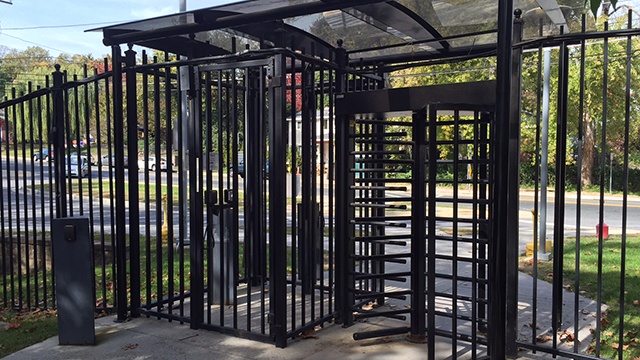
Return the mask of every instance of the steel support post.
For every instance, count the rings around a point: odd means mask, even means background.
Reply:
[[[510,197],[518,194],[509,194],[509,174],[509,150],[511,105],[512,74],[513,18],[513,0],[500,0],[498,10],[497,70],[496,109],[496,122],[492,132],[496,137],[494,152],[495,159],[493,176],[494,180],[491,192],[493,208],[490,212],[494,218],[492,236],[489,243],[489,295],[489,351],[492,359],[504,359],[506,355],[505,347],[506,335],[506,300],[507,246],[509,239],[509,208]]]
[[[263,210],[263,184],[262,161],[264,152],[262,144],[264,144],[263,136],[264,132],[263,116],[261,111],[263,107],[260,94],[261,88],[260,70],[247,69],[247,80],[246,119],[245,130],[246,136],[244,157],[245,207],[245,229],[247,237],[245,239],[245,260],[248,268],[247,279],[250,285],[258,285],[266,275],[262,260],[261,249],[264,249],[262,238],[265,236],[266,230],[262,228]]]
[[[513,49],[511,72],[511,104],[509,118],[509,148],[508,171],[508,212],[507,226],[507,268],[507,310],[506,351],[508,356],[517,357],[518,350],[516,345],[518,309],[517,305],[518,293],[518,268],[519,234],[519,180],[520,124],[521,86],[522,48]],[[523,28],[522,11],[517,8],[514,12],[515,17],[513,29],[513,42],[516,44],[522,41]]]
[[[64,75],[60,70],[60,65],[56,63],[55,68],[57,70],[52,73],[53,81],[53,89],[52,93],[53,103],[52,133],[53,137],[53,150],[55,155],[54,160],[56,195],[55,193],[56,205],[56,217],[59,218],[67,217],[67,194],[65,176],[65,118],[64,91],[62,88],[64,80]]]
[[[301,139],[302,148],[301,153],[302,158],[301,171],[303,180],[301,185],[302,189],[302,202],[300,208],[300,241],[299,245],[300,257],[300,265],[299,270],[302,283],[302,290],[304,294],[311,294],[313,290],[314,272],[313,256],[315,228],[313,218],[315,203],[315,189],[313,185],[313,181],[315,177],[315,139],[312,133],[312,129],[316,126],[313,120],[315,115],[316,108],[313,90],[314,84],[314,75],[312,69],[312,64],[307,63],[303,63],[302,78],[302,93],[303,99]]]
[[[138,229],[140,224],[139,209],[138,171],[128,171],[129,199],[129,241],[130,281],[131,317],[140,317],[140,232],[132,229]],[[137,91],[136,72],[134,68],[136,63],[136,52],[132,50],[131,44],[125,54],[125,65],[126,99],[127,107],[126,111],[127,123],[127,153],[128,159],[137,159],[138,126],[137,101]],[[134,167],[136,163],[132,161],[129,165]]]
[[[127,257],[126,212],[125,195],[124,136],[124,123],[123,112],[122,59],[120,45],[114,45],[112,48],[113,70],[113,105],[114,109],[113,116],[115,168],[115,191],[116,197],[115,201],[116,255],[116,261],[117,321],[125,321],[127,318],[127,310],[128,306],[127,299]]]
[[[424,173],[427,177],[428,195],[427,200],[428,204],[426,217],[427,221],[426,246],[427,261],[426,272],[427,280],[425,289],[426,293],[426,313],[428,330],[427,334],[428,352],[428,360],[435,360],[435,347],[436,339],[435,335],[436,303],[436,234],[437,224],[436,220],[437,214],[437,176],[438,178],[437,156],[430,156],[438,153],[437,124],[437,108],[434,106],[427,108],[428,115],[428,133],[424,133],[428,138],[428,152],[430,155],[428,159],[428,173]],[[416,255],[412,253],[412,262]],[[414,289],[414,296],[418,296],[415,293],[416,289]],[[424,311],[421,316],[426,316]]]
[[[353,295],[350,289],[354,286],[349,265],[350,261],[350,256],[353,252],[351,244],[353,231],[350,221],[353,217],[352,211],[349,206],[352,199],[349,189],[353,182],[353,175],[348,172],[353,163],[352,157],[348,154],[353,147],[353,139],[349,137],[353,129],[349,117],[337,114],[336,119],[335,131],[336,161],[335,165],[336,171],[336,255],[336,305],[338,313],[337,322],[342,323],[345,327],[353,325],[354,320],[352,312],[353,300]],[[338,66],[335,76],[335,92],[338,99],[346,90],[346,52],[342,46],[342,41],[339,40],[335,59]]]
[[[188,105],[188,118],[181,118],[188,123],[182,129],[187,131],[188,142],[187,147],[188,151],[189,187],[189,230],[190,238],[191,304],[191,319],[190,328],[195,329],[200,328],[204,320],[204,229],[203,212],[204,208],[203,187],[202,179],[203,173],[203,150],[201,113],[202,109],[199,77],[195,76],[193,67],[189,65],[186,70],[188,74],[188,86],[186,92]],[[224,235],[224,230],[220,229],[221,242]]]
[[[280,348],[286,347],[287,341],[287,280],[286,265],[287,261],[286,230],[287,225],[286,216],[286,147],[287,143],[286,100],[286,59],[284,55],[279,54],[274,57],[271,80],[269,84],[271,114],[270,119],[270,132],[269,157],[270,161],[269,202],[269,207],[270,287],[271,319],[271,333],[275,340],[276,346]]]

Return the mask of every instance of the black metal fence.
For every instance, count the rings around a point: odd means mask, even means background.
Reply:
[[[519,303],[511,302],[511,329],[518,347],[574,358],[631,358],[638,355],[633,344],[637,327],[630,319],[634,310],[637,285],[634,245],[639,228],[634,213],[637,191],[633,182],[638,150],[636,139],[638,121],[637,102],[634,96],[638,65],[637,52],[638,31],[633,24],[633,14],[630,10],[626,18],[603,23],[603,32],[585,32],[587,17],[583,17],[582,33],[574,33],[526,44],[522,64],[523,79],[521,129],[532,141],[521,145],[521,182],[534,191],[521,193],[520,218],[520,270],[531,275],[531,280],[520,276]]]
[[[378,105],[374,93],[387,85],[377,68],[347,69],[342,48],[335,54],[294,53],[283,50],[255,51],[232,56],[190,60],[151,57],[114,47],[113,70],[71,77],[57,70],[42,88],[30,86],[26,94],[13,93],[0,106],[4,116],[0,149],[2,306],[16,309],[55,308],[50,222],[53,217],[89,216],[96,268],[96,312],[117,311],[119,317],[154,316],[286,346],[287,340],[334,319],[348,326],[360,317],[383,316],[401,321],[397,327],[378,333],[357,333],[356,338],[405,333],[434,345],[436,335],[450,339],[453,354],[466,345],[475,357],[491,353],[485,332],[502,325],[490,298],[506,302],[506,344],[513,356],[521,348],[575,358],[622,357],[635,341],[636,325],[629,319],[639,298],[634,250],[636,237],[634,179],[638,160],[638,117],[634,89],[639,67],[635,54],[638,31],[632,28],[631,14],[622,29],[569,34],[516,44],[516,62],[524,75],[515,81],[520,87],[520,181],[534,190],[521,192],[518,215],[511,213],[508,245],[523,256],[508,259],[507,292],[499,294],[491,276],[496,223],[495,196],[500,191],[493,181],[507,173],[495,161],[498,137],[505,133],[493,123],[493,107],[475,98],[460,104],[445,100],[422,109],[403,108],[414,116],[390,120],[381,114],[395,109],[368,111]],[[410,301],[410,308],[368,313],[362,308],[371,302],[380,306],[400,300]],[[471,94],[470,84],[456,94]]]

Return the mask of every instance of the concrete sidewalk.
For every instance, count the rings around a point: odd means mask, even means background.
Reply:
[[[354,333],[376,330],[392,327],[409,326],[409,322],[377,317],[363,322],[356,322],[352,327],[344,328],[340,325],[330,323],[311,336],[290,340],[287,349],[278,349],[275,345],[244,339],[207,330],[190,330],[189,325],[144,317],[123,323],[114,323],[115,315],[95,320],[96,346],[59,346],[57,336],[10,355],[4,359],[82,359],[199,359],[203,358],[224,359],[295,359],[318,360],[341,359],[395,359],[402,360],[425,359],[427,355],[427,345],[412,343],[406,340],[406,334],[356,341],[352,337]],[[533,278],[521,272],[519,278],[518,325],[519,341],[528,342],[532,335],[531,323],[535,315],[537,320],[537,332],[550,334],[551,308],[551,284],[539,280],[537,286],[537,312],[533,312]],[[597,304],[592,300],[580,296],[580,328],[576,334],[580,342],[582,352],[592,340],[591,329],[595,328]],[[467,343],[459,342],[454,353],[450,339],[437,337],[436,342],[436,359],[467,359],[472,357]],[[563,329],[573,330],[573,293],[565,291],[564,298],[565,310],[563,318]],[[529,354],[523,351],[520,355],[525,359],[552,358],[541,353]],[[572,343],[558,343],[566,351],[571,352]],[[541,346],[551,346],[548,342]],[[601,310],[606,311],[606,306]]]
[[[394,336],[356,342],[351,338],[354,332],[378,329],[382,325],[375,322],[359,323],[349,328],[330,323],[312,337],[290,341],[288,347],[284,349],[277,348],[273,345],[234,337],[216,332],[203,330],[191,330],[188,324],[173,323],[155,318],[141,318],[125,323],[115,323],[113,315],[96,320],[96,346],[59,346],[57,336],[8,356],[5,359],[149,359],[227,359],[231,360],[248,359],[299,359],[318,360],[341,359],[425,359],[427,349],[425,344],[417,344],[406,341],[404,335]],[[447,358],[451,347],[443,345],[438,359]]]

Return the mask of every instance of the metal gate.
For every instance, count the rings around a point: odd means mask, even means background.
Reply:
[[[287,340],[314,329],[335,318],[337,313],[335,285],[335,165],[333,100],[335,96],[336,66],[316,56],[283,52],[264,52],[245,57],[166,63],[146,63],[128,66],[125,71],[142,73],[143,91],[143,113],[152,114],[143,126],[144,139],[151,138],[152,119],[176,114],[167,133],[166,157],[174,159],[171,166],[178,174],[164,177],[156,174],[154,183],[145,164],[144,183],[161,189],[168,195],[163,204],[158,191],[155,206],[164,207],[166,231],[157,230],[157,238],[150,237],[143,229],[141,265],[132,265],[131,283],[141,281],[143,290],[140,302],[132,301],[132,312],[189,323],[192,328],[204,328],[286,346]],[[148,208],[144,208],[141,228],[147,227]],[[164,110],[160,104],[164,98],[174,108]],[[171,102],[170,92],[178,92],[176,103]],[[146,185],[141,196],[151,201]],[[153,153],[152,145],[146,144],[144,151]]]
[[[490,196],[493,174],[491,129],[494,124],[493,99],[479,94],[492,94],[493,82],[346,94],[338,103],[337,111],[346,126],[337,128],[348,131],[347,144],[348,174],[347,233],[342,250],[348,255],[342,264],[348,274],[347,292],[349,300],[344,313],[354,313],[354,317],[344,319],[348,326],[359,320],[374,317],[387,317],[398,321],[384,329],[353,334],[356,340],[407,333],[410,341],[427,343],[429,358],[436,357],[436,336],[450,338],[451,353],[469,352],[475,357],[488,354],[486,332],[492,326],[487,314],[489,250],[491,235]],[[404,98],[408,101],[386,105],[382,99],[386,97],[396,99]]]

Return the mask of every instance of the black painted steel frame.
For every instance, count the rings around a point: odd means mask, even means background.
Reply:
[[[486,340],[479,334],[492,330],[492,319],[487,319],[487,291],[495,286],[487,275],[487,270],[495,261],[488,258],[487,248],[495,239],[490,235],[492,221],[488,218],[491,201],[488,193],[494,178],[506,175],[492,165],[494,140],[488,135],[495,133],[493,115],[495,82],[403,89],[364,91],[343,94],[338,99],[336,110],[338,117],[337,145],[339,158],[348,160],[338,164],[350,181],[337,183],[337,193],[347,197],[348,201],[339,201],[337,224],[339,252],[346,254],[337,265],[336,272],[345,275],[338,278],[346,295],[342,295],[341,320],[348,327],[354,320],[380,316],[400,320],[397,327],[353,334],[356,340],[407,333],[411,341],[429,343],[428,358],[435,358],[435,335],[451,338],[454,353],[458,342],[470,345],[474,357],[487,355]],[[473,196],[470,200],[458,197],[457,186],[465,183],[473,187]],[[413,111],[412,121],[388,120],[385,114]],[[407,300],[409,307],[381,309],[388,299]],[[451,224],[453,236],[437,235],[437,222]],[[436,195],[438,185],[454,186],[453,196]],[[461,146],[473,146],[469,160],[458,160]],[[441,160],[436,155],[441,147],[450,148],[452,160]],[[471,218],[459,217],[458,205],[473,207]],[[453,206],[454,214],[450,217],[437,214],[440,203],[445,207]],[[465,129],[468,139],[446,138],[447,128],[455,135]],[[458,293],[457,284],[469,282],[472,294]],[[448,300],[453,314],[448,314],[436,308]],[[458,235],[458,226],[473,228],[471,235]],[[407,191],[410,185],[412,190],[409,198],[395,196],[394,191]],[[453,281],[451,294],[441,288],[442,281]],[[452,180],[441,179],[443,169],[454,175]],[[450,246],[452,251],[446,254],[439,250],[443,246]],[[470,258],[464,257],[462,247],[474,255]],[[470,313],[455,310],[460,306],[470,308]],[[458,266],[468,266],[468,270],[458,273]],[[467,177],[467,166],[472,168],[473,177]],[[409,313],[411,317],[410,327],[404,321]],[[375,303],[379,310],[371,311],[370,303]],[[444,329],[441,321],[449,321],[451,325]],[[458,329],[470,324],[468,332]],[[402,286],[410,278],[410,286]],[[446,105],[447,100],[458,102]],[[411,203],[410,209],[402,203]]]
[[[13,89],[12,100],[2,102],[2,109],[5,116],[0,147],[0,161],[3,165],[0,177],[4,189],[0,193],[2,228],[2,252],[2,307],[19,310],[50,309],[56,306],[56,293],[53,281],[54,271],[49,219],[71,216],[86,216],[92,219],[90,230],[94,243],[94,262],[96,266],[96,312],[113,312],[116,301],[114,293],[110,291],[110,279],[115,270],[115,242],[108,234],[114,234],[113,209],[113,196],[108,203],[93,191],[114,193],[112,187],[113,171],[103,169],[99,164],[103,156],[110,158],[110,154],[103,154],[101,147],[94,147],[96,143],[111,142],[111,72],[98,73],[95,68],[89,77],[89,68],[85,66],[80,76],[63,73],[57,65],[56,71],[45,79],[45,87],[34,88],[30,83],[20,97]],[[67,176],[72,168],[68,159],[79,161],[86,158],[89,176],[76,181]],[[103,68],[109,68],[106,59]],[[96,131],[105,125],[105,131]],[[99,179],[92,178],[95,173]]]
[[[566,272],[565,258],[554,254],[565,254],[565,243],[575,241],[575,252],[571,254],[575,260],[574,270],[573,293],[567,295],[560,277],[553,281],[550,330],[551,342],[542,341],[540,325],[545,320],[538,313],[545,311],[539,303],[540,293],[537,278],[542,270],[538,267],[540,250],[537,232],[534,227],[533,255],[532,259],[534,280],[532,300],[531,334],[515,340],[516,346],[538,352],[575,359],[596,359],[602,356],[603,323],[599,320],[604,315],[602,294],[604,266],[602,262],[604,251],[612,251],[620,253],[619,261],[609,265],[620,268],[619,285],[618,326],[613,333],[619,344],[625,344],[629,328],[624,319],[626,311],[625,302],[629,302],[627,293],[632,285],[625,274],[628,261],[628,228],[630,154],[630,126],[633,120],[632,109],[632,89],[634,56],[632,43],[640,31],[632,26],[632,12],[628,11],[626,29],[609,30],[608,23],[604,23],[604,32],[585,33],[587,17],[583,15],[582,22],[583,33],[561,35],[548,42],[542,39],[521,46],[538,45],[538,50],[536,59],[539,76],[536,86],[542,87],[542,48],[553,47],[557,54],[558,68],[557,103],[557,138],[555,162],[565,164],[569,155],[565,150],[571,140],[578,145],[575,150],[576,170],[573,179],[568,170],[568,166],[557,166],[551,177],[555,183],[553,228],[564,229],[566,224],[575,221],[575,240],[568,239],[563,231],[553,231],[553,274]],[[623,75],[611,73],[611,50],[609,45],[615,41],[624,41],[626,48],[624,52],[617,54],[616,61],[624,62],[624,101],[620,107],[624,108],[622,148],[624,152],[620,166],[622,170],[622,199],[620,219],[616,219],[621,229],[619,245],[605,244],[603,231],[596,231],[598,249],[596,294],[593,326],[588,324],[589,317],[583,316],[580,289],[584,287],[584,281],[581,277],[583,258],[587,256],[581,246],[582,241],[587,242],[593,235],[584,226],[597,226],[602,229],[605,216],[606,168],[602,165],[597,174],[598,199],[596,224],[584,224],[582,206],[585,202],[582,181],[582,163],[586,161],[583,146],[587,132],[586,125],[582,120],[572,125],[569,120],[569,109],[576,106],[578,119],[582,119],[588,110],[586,96],[588,75],[585,64],[588,60],[587,50],[591,45],[588,40],[601,39],[603,64],[601,71],[602,79],[601,115],[602,119],[599,136],[596,140],[599,147],[606,148],[609,117],[607,107],[616,105],[608,92],[610,78]],[[593,327],[593,348],[588,352],[587,346],[578,341],[564,343],[560,337],[564,333],[570,333],[577,337],[585,326]],[[576,210],[574,219],[570,219],[566,211],[568,202],[565,193],[565,187],[570,181],[576,185]],[[572,67],[577,74],[580,86],[576,89],[569,88],[568,81]],[[540,114],[541,94],[538,93],[536,130],[539,135],[541,125]],[[622,360],[625,355],[624,346],[619,346],[615,357]],[[601,164],[606,164],[606,153],[601,150],[598,160]],[[534,209],[534,219],[540,212],[537,197]],[[536,139],[536,155],[540,150],[540,135]],[[567,314],[567,307],[574,309],[571,315]],[[535,186],[538,190],[540,182],[536,177]],[[540,163],[536,161],[536,171],[540,171]],[[611,225],[612,218],[607,221]]]
[[[533,317],[531,338],[517,339],[517,287],[516,248],[518,203],[511,196],[517,192],[521,50],[553,45],[559,48],[558,129],[557,163],[566,163],[565,149],[573,130],[568,128],[570,45],[580,46],[580,118],[584,110],[586,39],[622,39],[627,42],[626,63],[623,213],[621,221],[621,274],[625,274],[627,243],[633,40],[640,32],[629,21],[625,30],[563,35],[519,43],[519,20],[512,27],[511,2],[501,0],[497,74],[495,119],[475,120],[480,128],[472,144],[478,149],[491,140],[493,167],[485,166],[485,155],[472,159],[474,202],[491,208],[479,211],[474,220],[479,225],[482,211],[492,214],[489,228],[473,227],[472,243],[488,251],[473,251],[471,333],[427,331],[440,314],[433,307],[436,297],[463,299],[458,289],[447,295],[433,291],[437,274],[432,259],[440,259],[434,241],[443,240],[431,232],[437,218],[432,182],[421,183],[438,175],[425,151],[434,152],[439,139],[427,138],[411,143],[413,161],[429,165],[414,169],[412,217],[430,222],[409,235],[413,255],[391,253],[380,244],[355,247],[354,238],[368,236],[372,242],[402,243],[377,222],[355,229],[362,218],[383,219],[390,204],[356,205],[364,196],[384,202],[384,194],[398,185],[365,188],[355,182],[383,183],[385,123],[375,119],[356,119],[345,113],[334,113],[338,102],[356,98],[350,104],[350,113],[380,112],[374,92],[384,86],[380,71],[394,66],[347,68],[346,50],[337,47],[335,54],[295,53],[279,49],[255,51],[253,57],[240,55],[180,61],[143,57],[137,65],[135,52],[113,45],[113,70],[69,79],[58,67],[43,89],[27,88],[28,94],[13,94],[0,105],[6,117],[0,149],[2,241],[2,305],[18,309],[55,308],[55,299],[47,236],[49,218],[88,215],[96,248],[98,296],[96,311],[117,311],[118,320],[144,315],[189,323],[194,328],[205,328],[286,346],[287,340],[334,318],[345,325],[353,324],[353,307],[372,300],[384,305],[389,298],[412,296],[412,308],[422,310],[408,326],[355,336],[360,338],[409,333],[417,340],[444,335],[456,342],[470,342],[476,354],[486,344],[492,358],[517,355],[517,347],[578,359],[592,359],[600,356],[601,323],[596,323],[594,355],[580,353],[577,342],[568,350],[554,336],[551,346],[538,342],[537,317]],[[404,132],[436,134],[436,110],[465,110],[442,105],[416,108],[412,102],[413,119]],[[65,157],[95,156],[103,164],[89,164],[90,177],[77,182],[66,178]],[[554,228],[564,228],[566,166],[557,166]],[[562,282],[553,282],[552,332],[559,334],[564,311]],[[412,261],[408,273],[386,274],[386,263],[400,263],[416,254],[425,253],[426,262]],[[385,293],[387,284],[410,275],[412,288],[426,291]],[[625,288],[631,284],[621,275],[619,343],[624,342]],[[604,166],[599,176],[599,227],[604,224]],[[151,171],[151,157],[167,159],[167,173]],[[88,147],[86,156],[73,147],[94,136],[95,143],[109,146]],[[576,273],[580,272],[580,214],[577,210]],[[389,104],[399,111],[411,98],[398,93]],[[183,102],[189,104],[189,116],[201,120],[184,127],[185,115],[178,109]],[[564,234],[554,233],[554,253],[563,254]],[[33,157],[48,148],[58,155],[53,162]],[[604,67],[603,109],[608,107],[606,84],[611,75]],[[356,159],[356,143],[365,144],[366,161]],[[171,170],[189,168],[191,175],[175,180]],[[563,273],[563,256],[555,256],[553,273]],[[599,140],[604,149],[607,133],[606,110]],[[300,183],[286,181],[300,164]],[[292,104],[299,93],[303,105],[300,114]],[[491,330],[486,341],[478,334],[486,324]],[[400,310],[384,315],[401,319],[408,311]],[[579,313],[574,311],[574,334],[580,329]],[[327,121],[327,134],[314,125]],[[581,141],[584,130],[580,121],[576,136]],[[326,151],[315,146],[316,142],[331,144]],[[459,228],[460,216],[446,220]],[[247,173],[241,177],[237,170],[242,161]],[[450,166],[470,165],[456,158]],[[461,126],[466,120],[458,117],[451,126]],[[295,131],[298,114],[302,120],[300,132]],[[453,325],[464,316],[451,314]],[[576,275],[574,289],[580,289],[581,279]],[[230,298],[231,311],[220,305]],[[257,300],[257,309],[242,306]],[[583,190],[578,185],[577,200],[580,204]],[[459,235],[446,241],[464,242]],[[534,242],[534,265],[539,250]],[[453,196],[453,207],[463,204]],[[577,309],[580,294],[572,298]],[[597,236],[602,251],[603,233]],[[450,279],[465,278],[453,272]],[[430,206],[420,207],[422,197]],[[579,146],[577,162],[583,161]],[[462,144],[455,137],[450,145]],[[180,154],[189,153],[186,163]],[[605,49],[605,63],[611,61]],[[599,306],[595,317],[603,316]]]
[[[129,49],[124,68],[115,67],[116,76],[121,73],[128,79],[126,97],[128,123],[120,125],[129,135],[126,148],[130,159],[140,157],[130,149],[137,149],[138,135],[145,139],[143,153],[167,158],[169,175],[174,153],[188,151],[190,172],[186,182],[180,177],[177,190],[172,190],[171,176],[166,176],[167,198],[162,202],[159,191],[152,199],[151,188],[163,188],[165,176],[156,171],[154,182],[149,175],[149,156],[138,162],[145,179],[139,195],[145,206],[140,208],[140,244],[128,254],[120,253],[121,258],[136,257],[138,261],[130,261],[128,278],[118,278],[118,288],[141,284],[146,291],[119,308],[119,317],[144,315],[190,323],[191,328],[206,328],[285,346],[288,340],[337,317],[336,293],[335,214],[335,150],[333,102],[339,77],[347,75],[311,49],[308,55],[277,50],[222,63],[207,59],[171,62],[149,62],[144,52],[142,65],[135,65],[131,60],[135,54]],[[185,128],[180,112],[172,119],[176,104],[183,100],[173,92],[186,86],[192,124]],[[355,73],[343,82],[353,89],[369,89],[372,82],[379,82],[380,77],[368,76],[369,80]],[[178,205],[185,202],[182,189],[188,187],[190,209],[183,214],[183,206],[178,206],[179,223],[172,223],[173,201],[178,193]],[[147,140],[156,136],[162,122],[167,122],[165,148],[156,140],[153,150]],[[137,179],[129,176],[128,192],[138,191]],[[140,105],[143,111],[142,126],[132,120]],[[188,67],[189,80],[177,74],[180,67]],[[188,144],[179,133],[188,130]],[[161,228],[162,207],[167,215]],[[151,223],[155,206],[155,230]],[[176,169],[185,167],[178,158]],[[128,208],[137,207],[130,198]],[[222,304],[232,305],[230,312]]]

